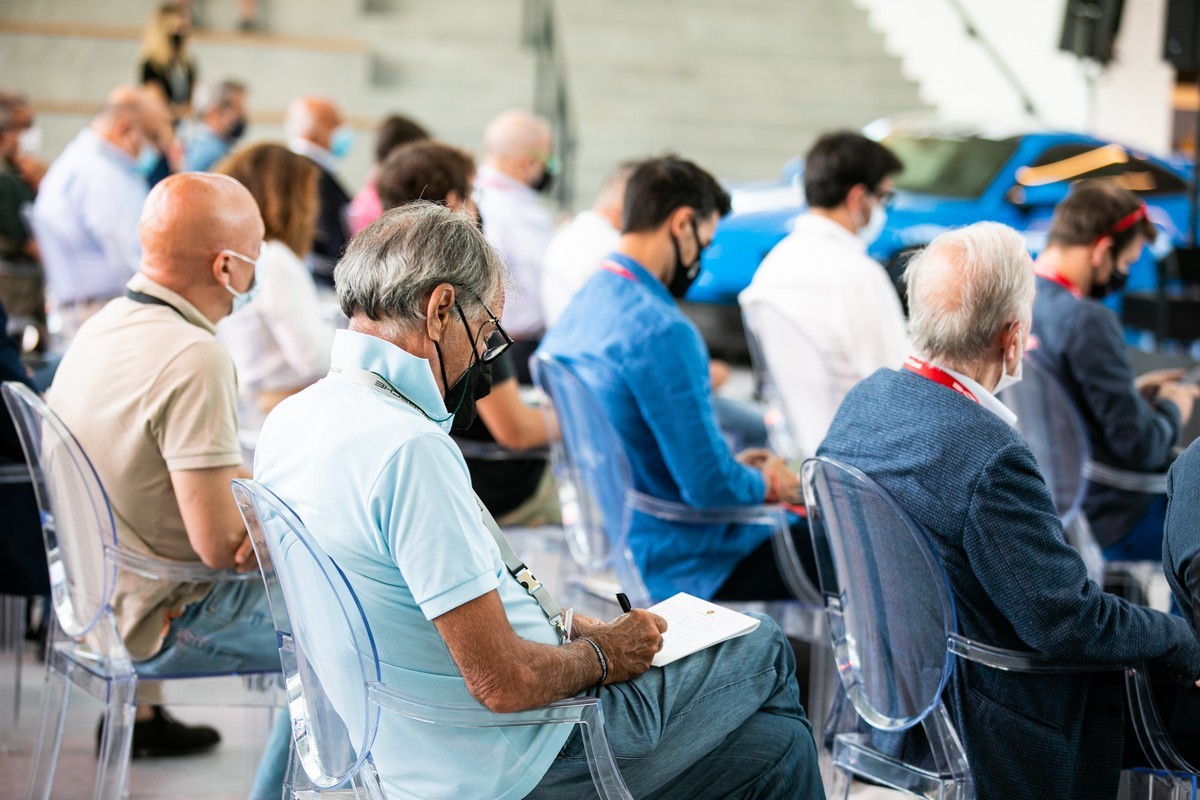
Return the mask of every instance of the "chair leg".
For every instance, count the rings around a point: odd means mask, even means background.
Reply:
[[[832,787],[828,794],[830,798],[836,798],[840,797],[844,800],[848,800],[851,790],[853,782],[853,775],[848,771],[835,766],[833,769],[833,776]]]
[[[93,800],[121,800],[126,784],[136,710],[136,698],[137,680],[135,675],[127,678],[113,679],[109,685],[109,695],[105,710],[103,729]]]
[[[30,778],[26,796],[27,800],[49,800],[62,739],[70,690],[70,678],[50,664],[47,670],[38,736],[33,751]]]
[[[5,595],[0,597],[0,650],[7,651],[0,655],[0,674],[11,673],[11,677],[0,680],[0,686],[12,688],[11,707],[5,698],[3,709],[0,713],[0,754],[15,751],[18,734],[22,684],[22,664],[25,646],[27,598]]]
[[[387,800],[379,780],[377,771],[369,755],[352,778],[351,783],[355,793],[356,800]]]

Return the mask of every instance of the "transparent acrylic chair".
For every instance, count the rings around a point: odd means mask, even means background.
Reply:
[[[736,607],[763,611],[773,617],[788,635],[816,644],[811,662],[807,712],[819,724],[831,706],[833,659],[824,649],[825,635],[819,594],[810,581],[797,554],[785,509],[775,504],[702,509],[658,499],[637,491],[633,486],[631,470],[623,443],[592,392],[566,363],[543,352],[530,364],[535,380],[546,396],[545,408],[555,414],[560,435],[551,439],[551,461],[562,506],[566,544],[578,574],[571,581],[579,605],[590,613],[606,614],[617,590],[625,592],[634,606],[646,607],[666,598],[650,596],[627,541],[635,512],[681,524],[732,524],[765,526],[774,530],[772,541],[777,565],[795,600],[781,603],[738,603]]]
[[[1150,595],[1150,583],[1164,582],[1158,562],[1106,562],[1082,507],[1089,481],[1119,488],[1147,493],[1166,493],[1166,474],[1136,473],[1100,465],[1091,460],[1091,448],[1081,415],[1052,366],[1035,349],[1024,356],[1024,379],[998,396],[1018,416],[1016,426],[1034,454],[1059,512],[1067,541],[1081,553],[1093,580],[1127,599],[1142,602]]]
[[[954,658],[964,658],[994,669],[1035,673],[1081,673],[1125,669],[1129,713],[1155,779],[1169,785],[1171,772],[1192,773],[1165,735],[1144,669],[1067,661],[1033,653],[1012,651],[969,640],[958,633],[954,599],[946,574],[927,534],[874,481],[854,467],[824,457],[805,461],[802,474],[828,624],[843,688],[857,715],[876,731],[900,731],[922,725],[937,769],[931,770],[903,762],[872,747],[870,734],[854,732],[835,733],[832,756],[837,774],[830,797],[849,797],[851,775],[859,775],[914,796],[945,800],[969,800],[975,796],[974,780],[962,741],[942,700]],[[1131,794],[1127,797],[1151,797],[1147,794]]]
[[[234,480],[232,489],[251,537],[268,592],[286,681],[296,757],[314,790],[296,792],[296,797],[320,796],[341,787],[349,791],[335,793],[360,800],[381,800],[385,797],[371,753],[381,710],[435,725],[479,728],[561,724],[580,725],[589,767],[599,796],[605,800],[625,800],[630,798],[611,753],[604,730],[602,709],[597,698],[577,696],[526,712],[496,714],[479,705],[431,703],[404,693],[400,687],[381,684],[378,656],[371,629],[355,593],[338,565],[323,551],[290,507],[263,485],[247,480]],[[388,759],[403,759],[403,753],[388,753]]]
[[[9,382],[2,387],[5,402],[15,422],[33,479],[41,519],[56,622],[47,653],[47,672],[41,719],[27,799],[49,800],[72,686],[81,688],[104,702],[104,722],[93,800],[118,800],[125,790],[131,747],[138,681],[137,671],[120,637],[111,605],[118,569],[129,570],[150,579],[175,583],[259,580],[254,573],[215,572],[202,565],[168,561],[125,550],[118,543],[111,507],[95,470],[74,436],[34,392],[23,385]],[[166,703],[271,707],[282,703],[278,672],[258,673],[154,676],[163,682]]]
[[[773,449],[787,459],[798,460],[814,455],[836,413],[840,401],[827,359],[805,331],[772,305],[760,301],[743,304],[742,313],[747,343],[756,380],[768,406],[768,429]]]

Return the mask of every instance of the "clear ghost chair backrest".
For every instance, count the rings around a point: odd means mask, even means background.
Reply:
[[[285,679],[297,755],[309,779],[320,788],[334,787],[356,772],[371,750],[378,722],[379,708],[369,700],[368,682],[379,682],[380,676],[376,647],[360,603],[341,569],[320,547],[296,515],[282,500],[255,481],[234,480],[232,490],[250,535],[268,593]]]
[[[871,479],[853,467],[825,458],[806,460],[801,474],[817,558],[819,577],[838,669],[844,688],[859,714],[876,728],[898,731],[920,722],[938,703],[950,673],[949,634],[955,630],[955,611],[948,580],[925,532]]]
[[[564,530],[572,557],[580,567],[589,572],[613,569],[624,590],[631,597],[648,597],[628,549],[627,536],[631,513],[626,503],[626,493],[632,489],[631,470],[622,441],[590,388],[582,382],[572,367],[545,353],[538,355],[532,365],[536,382],[543,392],[555,417],[559,435],[551,437],[552,462],[563,508]]]
[[[1064,525],[1069,527],[1080,512],[1086,489],[1083,467],[1090,457],[1090,445],[1078,411],[1058,378],[1035,350],[1025,355],[1022,381],[1000,393],[999,397],[1017,416],[1016,427],[1032,450]]]
[[[108,609],[116,578],[116,563],[105,551],[116,546],[116,531],[112,511],[98,475],[75,437],[37,394],[22,384],[10,382],[3,384],[3,397],[16,426],[31,473],[43,530],[54,607],[59,626],[71,638],[81,638],[91,633]],[[105,656],[125,656],[116,637],[104,635],[88,639]]]

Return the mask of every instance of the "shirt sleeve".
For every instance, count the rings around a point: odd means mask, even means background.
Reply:
[[[1162,661],[1182,684],[1200,677],[1200,646],[1185,621],[1126,601],[1106,593],[1087,577],[1086,567],[1079,553],[1066,543],[1054,505],[1031,452],[1016,444],[1003,448],[976,479],[968,505],[963,541],[973,571],[985,591],[1025,643],[1045,655],[1120,665],[1149,658]]]
[[[439,433],[421,433],[408,440],[385,466],[372,492],[372,513],[394,560],[424,617],[431,620],[498,587],[501,568],[495,544],[483,523],[480,509],[475,502],[466,466],[451,439]]]
[[[1082,411],[1102,437],[1103,444],[1121,463],[1112,465],[1124,469],[1151,471],[1165,468],[1170,459],[1170,451],[1178,440],[1181,428],[1178,408],[1165,401],[1152,406],[1141,397],[1134,383],[1135,377],[1126,352],[1120,327],[1114,315],[1105,308],[1088,308],[1083,304],[1075,304],[1082,309],[1075,324],[1069,326],[1069,337],[1065,351],[1066,368],[1079,389],[1084,407]]]
[[[850,335],[850,341],[843,342],[844,351],[859,380],[864,379],[881,368],[897,369],[911,351],[902,307],[894,287],[882,268],[872,262],[867,280],[849,285],[843,293],[843,316],[847,323],[841,330]]]
[[[679,488],[682,499],[689,505],[700,508],[754,504],[763,502],[765,491],[764,478],[759,471],[738,463],[718,429],[712,398],[707,353],[697,332],[683,321],[672,321],[665,329],[650,333],[643,340],[654,351],[629,360],[634,364],[629,387],[640,410],[655,438],[668,469]]]
[[[1181,609],[1190,609],[1196,634],[1200,638],[1200,444],[1193,443],[1172,466],[1168,476],[1167,496],[1168,500],[1164,526],[1163,553],[1163,567],[1168,582]]]
[[[237,437],[236,378],[234,365],[226,350],[214,339],[210,342],[195,343],[187,347],[175,357],[159,375],[147,396],[155,405],[150,414],[150,425],[168,470],[172,472],[241,465],[242,455]]]
[[[300,261],[284,245],[280,246],[285,252],[274,251],[275,263],[267,266],[269,278],[255,302],[262,302],[261,312],[284,360],[295,374],[310,379],[317,379],[329,369],[334,329],[322,318],[319,298],[311,277]],[[267,390],[296,388],[291,386],[280,387],[264,386]]]

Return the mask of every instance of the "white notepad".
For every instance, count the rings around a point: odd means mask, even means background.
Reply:
[[[760,625],[758,619],[714,604],[686,593],[680,593],[648,609],[666,620],[669,628],[663,635],[663,648],[654,656],[652,666],[662,667],[679,659],[724,641],[750,633]]]

